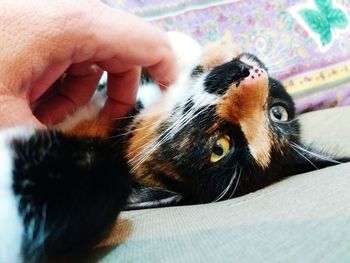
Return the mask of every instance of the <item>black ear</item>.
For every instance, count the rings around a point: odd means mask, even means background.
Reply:
[[[156,208],[160,207],[171,206],[177,204],[182,200],[182,196],[178,193],[174,192],[158,187],[147,187],[134,184],[132,188],[132,192],[129,197],[126,205],[125,210],[131,210],[151,208]]]

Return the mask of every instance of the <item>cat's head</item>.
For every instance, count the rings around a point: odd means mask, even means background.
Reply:
[[[131,207],[137,207],[142,202],[158,206],[152,201],[169,199],[169,203],[182,199],[184,203],[203,203],[226,199],[254,191],[290,174],[295,152],[290,143],[298,144],[299,124],[294,120],[295,114],[294,103],[280,82],[270,77],[267,68],[258,58],[251,54],[237,52],[232,46],[221,42],[204,49],[197,63],[188,74],[183,74],[179,79],[160,100],[139,113],[130,127],[131,135],[127,141],[126,152],[134,180],[142,186],[131,199]]]

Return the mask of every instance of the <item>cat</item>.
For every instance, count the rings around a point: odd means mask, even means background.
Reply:
[[[122,209],[134,209],[163,206],[206,203],[224,200],[250,193],[288,176],[335,164],[349,159],[335,160],[310,151],[300,144],[300,129],[295,114],[294,102],[281,83],[270,76],[266,67],[255,55],[238,51],[230,41],[223,40],[202,49],[186,37],[174,34],[171,38],[176,39],[174,47],[182,52],[188,49],[187,53],[179,58],[181,73],[178,79],[160,99],[152,99],[152,94],[160,95],[159,89],[146,78],[140,94],[145,93],[128,117],[106,123],[96,118],[105,97],[105,86],[103,82],[90,104],[86,106],[53,129],[41,131],[28,127],[20,127],[0,130],[0,262],[42,262],[63,254],[91,247],[107,235]]]

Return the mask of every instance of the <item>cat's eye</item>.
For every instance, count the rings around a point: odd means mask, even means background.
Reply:
[[[287,122],[289,119],[289,115],[287,110],[284,106],[278,105],[271,107],[270,112],[270,117],[272,121],[279,122]]]
[[[225,157],[229,152],[231,144],[230,137],[226,135],[219,137],[215,143],[214,147],[213,147],[211,156],[210,161],[211,163],[215,163],[219,161]]]

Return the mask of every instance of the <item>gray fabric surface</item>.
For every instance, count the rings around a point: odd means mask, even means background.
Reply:
[[[261,262],[350,262],[350,163],[336,166],[305,174],[294,176],[254,193],[238,198],[213,204],[134,211],[122,213],[117,229],[99,249],[105,251],[100,256],[99,262]],[[336,154],[350,153],[350,107],[346,107],[308,114],[302,117],[303,127],[303,140],[323,149],[330,149],[329,143]]]
[[[350,106],[346,106],[348,107],[333,108],[325,110],[313,112],[306,114],[304,114],[300,117],[302,126],[302,132],[301,132],[304,143],[312,144],[316,148],[331,153],[336,156],[350,156]]]

